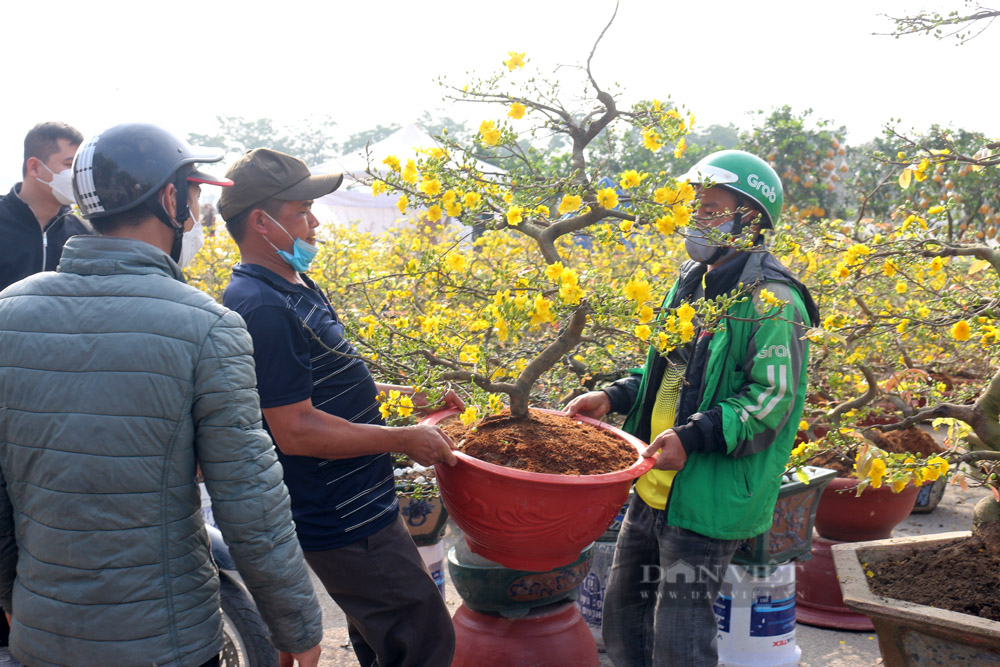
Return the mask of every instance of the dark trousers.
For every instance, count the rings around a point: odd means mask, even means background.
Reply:
[[[350,640],[361,667],[449,667],[454,653],[455,637],[451,618],[438,589],[401,519],[397,520],[373,535],[341,548],[317,552],[305,552],[306,560],[348,619]]]
[[[739,541],[715,539],[666,524],[666,510],[655,510],[637,496],[630,504],[618,538],[610,575],[604,596],[603,635],[608,655],[616,667],[708,667],[718,663],[716,639],[718,627],[713,608],[725,574]]]

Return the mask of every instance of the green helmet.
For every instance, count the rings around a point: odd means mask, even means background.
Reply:
[[[713,153],[703,158],[678,180],[686,180],[694,184],[704,184],[720,185],[748,197],[758,204],[765,213],[762,227],[772,229],[781,212],[783,205],[783,188],[779,176],[764,160],[748,152],[737,150],[721,150]]]

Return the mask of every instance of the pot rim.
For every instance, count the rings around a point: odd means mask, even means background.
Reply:
[[[572,419],[592,425],[615,434],[636,449],[638,457],[636,463],[624,470],[592,475],[567,475],[524,471],[482,461],[457,450],[454,452],[459,462],[456,466],[466,464],[485,471],[502,474],[520,480],[542,482],[555,482],[572,485],[583,485],[611,483],[632,480],[648,472],[656,461],[655,457],[643,457],[642,454],[648,446],[641,440],[607,423],[580,415],[574,415]],[[461,413],[457,408],[448,408],[427,415],[420,423],[435,425],[447,417]],[[551,414],[569,417],[567,412],[543,408],[533,407],[531,409]],[[446,464],[437,463],[436,469]]]

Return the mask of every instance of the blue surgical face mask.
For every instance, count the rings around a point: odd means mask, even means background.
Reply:
[[[690,258],[698,262],[710,264],[715,263],[730,253],[733,249],[709,238],[707,230],[696,226],[687,232],[685,240],[685,248]],[[731,234],[734,227],[734,221],[730,220],[714,229],[714,234]]]
[[[304,241],[300,238],[293,238],[282,225],[265,211],[261,211],[274,223],[291,239],[293,239],[293,252],[291,253],[277,248],[267,237],[263,237],[275,250],[278,255],[297,272],[302,273],[307,271],[312,261],[318,252],[318,248]]]

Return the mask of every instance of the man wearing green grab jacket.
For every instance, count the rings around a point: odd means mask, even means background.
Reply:
[[[699,161],[683,178],[698,186],[694,224],[687,230],[685,246],[691,260],[683,264],[663,304],[663,313],[695,314],[690,304],[705,299],[728,304],[720,321],[711,327],[694,318],[691,340],[663,356],[651,346],[645,366],[601,391],[589,392],[569,403],[568,412],[599,418],[610,412],[628,414],[624,429],[651,444],[643,455],[656,457],[654,468],[636,482],[636,500],[631,503],[621,530],[604,600],[603,633],[609,657],[618,667],[717,664],[717,623],[712,607],[738,542],[769,530],[781,478],[798,429],[806,391],[808,350],[805,329],[819,324],[819,313],[807,289],[765,249],[761,229],[772,228],[782,209],[783,191],[779,176],[762,159],[742,151],[718,151]],[[753,247],[733,247],[740,238],[752,239]]]

